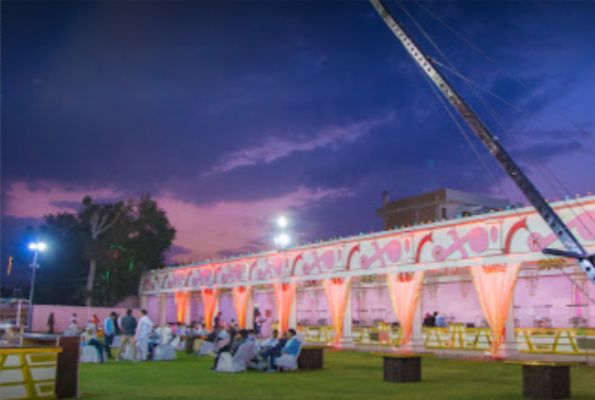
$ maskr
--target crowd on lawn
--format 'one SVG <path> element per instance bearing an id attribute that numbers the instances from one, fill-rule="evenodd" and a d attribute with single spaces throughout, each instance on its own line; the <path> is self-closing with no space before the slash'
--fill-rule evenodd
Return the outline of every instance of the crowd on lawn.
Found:
<path id="1" fill-rule="evenodd" d="M 88 346 L 96 350 L 98 362 L 105 363 L 105 358 L 128 359 L 132 361 L 165 360 L 176 359 L 175 351 L 186 351 L 188 339 L 192 341 L 192 351 L 198 356 L 215 356 L 212 370 L 223 372 L 235 372 L 249 368 L 272 372 L 285 369 L 297 369 L 297 361 L 303 340 L 298 339 L 298 334 L 294 328 L 280 334 L 276 328 L 268 338 L 260 337 L 258 330 L 238 328 L 232 319 L 225 327 L 220 312 L 214 317 L 212 331 L 208 330 L 205 324 L 169 324 L 159 327 L 154 325 L 147 315 L 146 310 L 142 310 L 138 322 L 133 315 L 133 310 L 127 310 L 126 316 L 120 318 L 114 311 L 103 323 L 104 341 L 98 340 L 97 331 L 99 322 L 95 317 L 82 330 L 78 328 L 76 314 L 72 316 L 69 326 L 63 331 L 66 336 L 81 336 L 83 349 Z M 112 349 L 117 349 L 114 357 Z"/>

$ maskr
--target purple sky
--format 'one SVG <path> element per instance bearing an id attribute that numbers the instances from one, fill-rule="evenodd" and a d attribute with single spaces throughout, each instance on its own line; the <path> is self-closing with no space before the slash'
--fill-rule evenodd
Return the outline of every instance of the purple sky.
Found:
<path id="1" fill-rule="evenodd" d="M 3 242 L 45 214 L 73 210 L 85 194 L 105 201 L 132 197 L 149 190 L 165 209 L 179 233 L 171 257 L 184 261 L 271 248 L 272 221 L 280 212 L 290 215 L 300 242 L 379 229 L 382 223 L 375 215 L 383 190 L 390 190 L 392 199 L 444 187 L 524 200 L 482 147 L 481 153 L 499 182 L 489 176 L 398 41 L 368 2 L 9 2 L 3 8 L 3 111 L 2 206 Z M 542 176 L 544 162 L 563 181 L 571 195 L 593 191 L 595 100 L 595 2 L 431 2 L 422 3 L 532 88 L 534 97 L 413 3 L 404 3 L 463 75 L 523 110 L 518 112 L 487 96 L 503 120 L 504 132 L 459 78 L 444 72 L 499 137 L 548 198 L 559 196 Z M 388 4 L 430 56 L 445 62 L 392 1 Z M 578 131 L 548 106 L 548 99 L 589 135 Z"/>

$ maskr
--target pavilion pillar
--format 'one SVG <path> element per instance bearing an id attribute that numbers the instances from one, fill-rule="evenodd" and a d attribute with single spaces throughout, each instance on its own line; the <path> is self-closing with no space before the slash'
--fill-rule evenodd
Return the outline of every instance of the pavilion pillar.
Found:
<path id="1" fill-rule="evenodd" d="M 401 350 L 410 351 L 416 353 L 425 351 L 425 344 L 422 331 L 423 321 L 423 316 L 422 297 L 420 293 L 420 298 L 416 307 L 412 324 L 411 338 L 410 342 L 405 345 L 400 347 Z"/>
<path id="2" fill-rule="evenodd" d="M 343 318 L 343 332 L 338 344 L 338 347 L 343 348 L 353 348 L 354 344 L 352 334 L 352 292 L 350 292 L 347 301 Z"/>
<path id="3" fill-rule="evenodd" d="M 185 303 L 183 319 L 184 324 L 189 325 L 191 324 L 192 320 L 192 311 L 193 301 L 192 299 L 195 293 L 191 292 L 190 293 L 184 300 Z"/>
<path id="4" fill-rule="evenodd" d="M 245 328 L 248 329 L 254 329 L 254 303 L 255 287 L 253 287 L 250 294 L 247 299 L 246 304 L 246 309 Z"/>
<path id="5" fill-rule="evenodd" d="M 497 351 L 495 356 L 499 358 L 511 359 L 519 356 L 519 349 L 516 341 L 515 328 L 514 303 L 511 299 L 507 318 L 504 330 L 504 339 Z"/>
<path id="6" fill-rule="evenodd" d="M 167 294 L 159 294 L 158 297 L 158 325 L 160 326 L 164 326 L 167 322 Z"/>
<path id="7" fill-rule="evenodd" d="M 296 292 L 294 296 L 293 297 L 289 319 L 289 323 L 287 327 L 292 328 L 297 330 L 297 286 L 296 288 Z"/>
<path id="8" fill-rule="evenodd" d="M 146 295 L 140 295 L 140 309 L 143 310 L 147 310 L 148 306 L 148 296 Z"/>

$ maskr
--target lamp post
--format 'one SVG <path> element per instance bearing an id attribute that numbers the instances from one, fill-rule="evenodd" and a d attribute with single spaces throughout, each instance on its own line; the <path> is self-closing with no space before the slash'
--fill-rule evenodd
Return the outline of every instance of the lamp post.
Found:
<path id="1" fill-rule="evenodd" d="M 30 291 L 29 302 L 28 325 L 28 329 L 30 333 L 32 330 L 32 323 L 33 307 L 34 289 L 36 270 L 40 266 L 38 263 L 38 253 L 45 251 L 47 247 L 45 243 L 41 242 L 37 243 L 31 243 L 28 248 L 33 251 L 33 260 L 31 265 L 32 271 L 31 286 Z"/>

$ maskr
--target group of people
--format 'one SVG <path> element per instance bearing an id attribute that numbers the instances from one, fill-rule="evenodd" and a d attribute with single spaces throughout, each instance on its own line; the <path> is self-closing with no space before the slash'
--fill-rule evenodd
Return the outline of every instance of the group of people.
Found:
<path id="1" fill-rule="evenodd" d="M 235 326 L 231 324 L 226 330 L 222 325 L 217 325 L 213 331 L 203 340 L 207 343 L 212 343 L 213 352 L 216 356 L 214 363 L 211 369 L 216 370 L 223 355 L 227 353 L 231 356 L 235 356 L 243 345 L 248 344 L 252 344 L 250 354 L 246 356 L 246 360 L 250 366 L 256 369 L 265 370 L 268 372 L 277 372 L 277 366 L 282 364 L 283 358 L 293 357 L 294 359 L 298 356 L 301 344 L 297 337 L 297 333 L 295 329 L 289 329 L 280 336 L 278 330 L 273 330 L 271 337 L 264 339 L 257 339 L 256 331 L 252 329 L 242 329 L 236 330 Z"/>
<path id="2" fill-rule="evenodd" d="M 432 313 L 434 314 L 426 313 L 426 314 L 424 318 L 423 325 L 425 327 L 447 327 L 447 326 L 444 315 L 437 312 Z"/>

